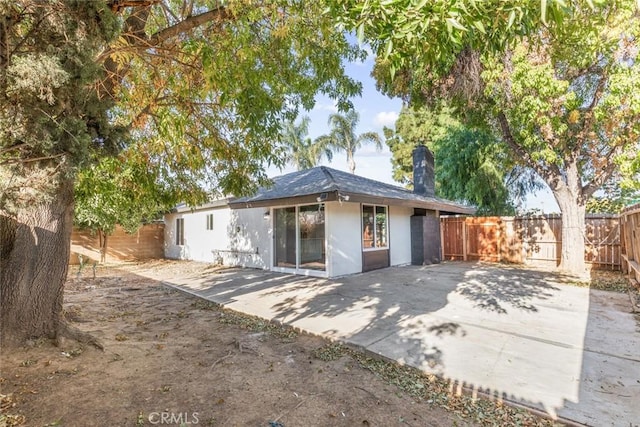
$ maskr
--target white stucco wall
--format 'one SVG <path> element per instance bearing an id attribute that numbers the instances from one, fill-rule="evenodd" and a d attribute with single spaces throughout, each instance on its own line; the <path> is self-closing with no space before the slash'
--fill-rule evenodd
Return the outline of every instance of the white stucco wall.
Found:
<path id="1" fill-rule="evenodd" d="M 413 213 L 413 208 L 396 206 L 389 206 L 389 236 L 390 258 L 390 265 L 403 265 L 411 263 L 411 245 L 410 218 Z"/>
<path id="2" fill-rule="evenodd" d="M 169 258 L 193 260 L 207 262 L 216 262 L 221 258 L 224 265 L 267 269 L 271 269 L 272 253 L 272 233 L 271 218 L 265 220 L 264 213 L 270 209 L 264 208 L 242 209 L 231 210 L 227 207 L 216 207 L 192 212 L 174 213 L 165 215 L 165 256 Z M 326 217 L 327 273 L 332 277 L 362 272 L 361 204 L 357 203 L 326 202 L 325 207 Z M 389 245 L 391 265 L 411 264 L 411 249 L 410 216 L 414 213 L 412 208 L 389 206 Z M 176 218 L 184 218 L 184 245 L 176 245 Z M 208 213 L 214 215 L 213 230 L 206 230 Z"/>
<path id="3" fill-rule="evenodd" d="M 269 268 L 270 236 L 269 221 L 264 219 L 264 209 L 252 209 L 232 210 L 227 207 L 218 207 L 191 212 L 175 213 L 165 215 L 165 257 L 169 258 L 201 261 L 206 262 L 216 262 L 220 256 L 224 265 L 258 268 Z M 176 218 L 184 218 L 184 245 L 176 245 Z M 213 230 L 206 230 L 208 214 L 214 214 Z"/>
<path id="4" fill-rule="evenodd" d="M 327 250 L 329 275 L 333 277 L 349 274 L 358 273 L 362 272 L 361 209 L 359 203 L 349 203 L 329 202 L 325 204 L 326 220 Z"/>
<path id="5" fill-rule="evenodd" d="M 265 219 L 264 214 L 269 208 L 252 208 L 250 209 L 236 209 L 231 211 L 231 216 L 227 230 L 228 240 L 227 252 L 222 252 L 225 265 L 240 266 L 245 267 L 267 269 L 271 268 L 271 238 L 272 232 L 270 218 Z"/>
<path id="6" fill-rule="evenodd" d="M 226 248 L 230 245 L 227 231 L 231 213 L 230 208 L 222 207 L 196 211 L 170 214 L 165 216 L 165 254 L 166 258 L 184 259 L 208 262 L 215 261 L 211 250 Z M 176 245 L 176 221 L 179 217 L 184 219 L 184 245 Z M 212 231 L 206 229 L 208 214 L 213 214 L 214 218 Z"/>

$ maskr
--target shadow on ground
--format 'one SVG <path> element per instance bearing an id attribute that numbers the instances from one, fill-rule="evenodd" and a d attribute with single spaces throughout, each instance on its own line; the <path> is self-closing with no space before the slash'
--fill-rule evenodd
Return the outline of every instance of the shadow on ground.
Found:
<path id="1" fill-rule="evenodd" d="M 569 278 L 547 272 L 478 263 L 451 262 L 433 266 L 417 267 L 396 267 L 330 280 L 280 274 L 255 270 L 229 269 L 207 277 L 180 278 L 171 282 L 186 290 L 236 310 L 289 324 L 302 329 L 363 347 L 372 352 L 442 376 L 475 390 L 540 408 L 553 416 L 560 415 L 579 422 L 601 425 L 630 424 L 640 419 L 636 403 L 640 398 L 640 353 L 636 328 L 628 324 L 629 314 L 624 312 L 623 294 L 604 292 L 595 300 L 588 288 L 563 285 Z M 601 381 L 607 376 L 626 385 L 627 394 L 600 392 Z M 614 338 L 625 344 L 612 345 Z"/>

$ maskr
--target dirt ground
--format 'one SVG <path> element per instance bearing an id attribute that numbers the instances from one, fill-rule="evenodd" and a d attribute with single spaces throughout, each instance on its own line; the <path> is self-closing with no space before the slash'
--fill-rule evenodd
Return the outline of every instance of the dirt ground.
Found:
<path id="1" fill-rule="evenodd" d="M 56 348 L 49 342 L 34 342 L 19 350 L 3 351 L 0 356 L 0 425 L 57 426 L 121 426 L 176 425 L 289 427 L 296 426 L 391 426 L 503 425 L 518 422 L 522 425 L 539 425 L 547 422 L 522 411 L 515 411 L 498 403 L 451 396 L 438 381 L 386 362 L 371 359 L 359 352 L 334 345 L 325 340 L 234 313 L 166 287 L 159 282 L 141 276 L 140 272 L 152 270 L 156 278 L 195 272 L 212 275 L 214 267 L 202 263 L 157 261 L 136 265 L 126 265 L 116 268 L 98 267 L 95 275 L 90 267 L 78 274 L 78 267 L 71 267 L 65 293 L 65 318 L 73 325 L 98 337 L 104 346 L 104 351 L 69 341 Z"/>

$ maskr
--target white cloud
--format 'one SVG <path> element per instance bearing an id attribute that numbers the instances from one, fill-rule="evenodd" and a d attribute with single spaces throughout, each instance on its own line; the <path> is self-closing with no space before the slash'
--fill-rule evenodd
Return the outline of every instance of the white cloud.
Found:
<path id="1" fill-rule="evenodd" d="M 330 103 L 317 102 L 314 107 L 313 110 L 322 111 L 327 111 L 333 113 L 338 113 L 337 102 L 335 101 Z"/>
<path id="2" fill-rule="evenodd" d="M 381 112 L 377 113 L 374 119 L 374 124 L 378 127 L 389 126 L 393 126 L 398 118 L 398 113 L 394 111 L 388 112 Z"/>

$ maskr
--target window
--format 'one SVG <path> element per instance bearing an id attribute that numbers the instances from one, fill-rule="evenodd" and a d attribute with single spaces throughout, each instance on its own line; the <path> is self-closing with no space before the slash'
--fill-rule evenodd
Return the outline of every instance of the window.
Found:
<path id="1" fill-rule="evenodd" d="M 213 214 L 207 214 L 206 219 L 206 230 L 213 230 L 214 219 Z"/>
<path id="2" fill-rule="evenodd" d="M 379 248 L 388 248 L 387 206 L 362 205 L 362 231 L 363 247 L 364 249 Z"/>
<path id="3" fill-rule="evenodd" d="M 180 245 L 178 246 L 184 245 L 184 219 L 182 218 L 177 218 L 176 221 L 176 245 Z"/>

